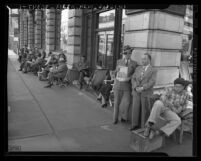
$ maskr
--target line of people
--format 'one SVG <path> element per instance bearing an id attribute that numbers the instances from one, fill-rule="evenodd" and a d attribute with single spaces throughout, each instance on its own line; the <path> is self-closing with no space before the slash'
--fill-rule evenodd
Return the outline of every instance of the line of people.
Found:
<path id="1" fill-rule="evenodd" d="M 181 123 L 180 115 L 189 105 L 189 99 L 192 103 L 192 92 L 185 90 L 190 87 L 191 83 L 188 82 L 181 78 L 177 78 L 174 82 L 174 87 L 165 89 L 163 94 L 154 103 L 152 107 L 147 105 L 148 100 L 153 94 L 153 88 L 156 82 L 156 78 L 157 72 L 155 68 L 151 66 L 151 55 L 147 53 L 143 54 L 140 65 L 135 61 L 130 58 L 133 50 L 129 45 L 124 47 L 121 59 L 117 61 L 117 65 L 115 71 L 106 70 L 103 77 L 96 77 L 97 81 L 93 81 L 94 77 L 97 73 L 97 71 L 102 69 L 102 64 L 99 62 L 96 67 L 97 68 L 94 72 L 90 71 L 89 63 L 86 62 L 86 57 L 82 56 L 80 61 L 75 66 L 80 73 L 78 81 L 81 89 L 82 89 L 84 85 L 91 85 L 98 93 L 97 101 L 98 99 L 104 109 L 107 105 L 112 90 L 114 94 L 114 100 L 113 123 L 116 124 L 120 121 L 126 123 L 128 122 L 129 114 L 129 108 L 132 104 L 131 113 L 131 124 L 130 131 L 141 128 L 145 128 L 144 136 L 151 138 L 157 135 L 162 134 L 170 136 Z M 40 53 L 37 49 L 33 50 L 28 50 L 26 46 L 25 48 L 21 49 L 19 53 L 20 71 L 26 72 L 32 71 L 35 73 L 43 73 L 44 80 L 48 80 L 48 84 L 44 87 L 48 88 L 52 86 L 54 81 L 65 78 L 68 69 L 66 63 L 66 57 L 64 53 L 59 54 L 58 56 L 51 53 L 48 54 L 47 60 L 45 60 L 45 52 Z M 169 123 L 157 131 L 152 128 L 157 121 L 157 118 L 162 114 Z"/>
<path id="2" fill-rule="evenodd" d="M 41 76 L 43 77 L 39 79 L 44 81 L 48 80 L 48 84 L 45 86 L 43 87 L 48 88 L 50 88 L 53 84 L 54 81 L 57 81 L 57 83 L 61 80 L 65 78 L 66 74 L 68 69 L 66 63 L 66 57 L 64 53 L 60 53 L 59 55 L 54 54 L 51 52 L 49 52 L 47 59 L 46 61 L 46 52 L 44 51 L 43 50 L 41 54 L 37 48 L 32 49 L 28 49 L 27 46 L 25 46 L 19 50 L 19 55 L 18 60 L 20 64 L 20 68 L 19 71 L 21 71 L 24 73 L 33 72 L 35 76 L 36 75 Z"/>

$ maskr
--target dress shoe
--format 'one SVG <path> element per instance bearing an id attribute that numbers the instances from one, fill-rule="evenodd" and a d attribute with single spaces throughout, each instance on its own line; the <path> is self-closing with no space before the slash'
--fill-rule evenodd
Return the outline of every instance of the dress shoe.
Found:
<path id="1" fill-rule="evenodd" d="M 113 124 L 117 124 L 118 123 L 117 119 L 116 121 L 113 121 Z"/>
<path id="2" fill-rule="evenodd" d="M 52 88 L 50 87 L 54 84 L 50 83 L 52 84 L 49 84 L 43 87 L 46 88 Z"/>
<path id="3" fill-rule="evenodd" d="M 146 126 L 144 132 L 144 136 L 147 137 L 149 136 L 151 129 L 151 127 L 150 126 Z"/>
<path id="4" fill-rule="evenodd" d="M 121 117 L 121 122 L 125 123 L 128 122 L 128 121 L 122 118 Z"/>
<path id="5" fill-rule="evenodd" d="M 155 130 L 151 130 L 149 136 L 149 138 L 150 140 L 159 135 L 160 135 L 160 133 L 157 129 L 155 132 Z"/>
<path id="6" fill-rule="evenodd" d="M 97 98 L 97 102 L 98 100 L 100 103 L 101 99 L 102 98 Z"/>
<path id="7" fill-rule="evenodd" d="M 107 103 L 101 105 L 102 108 L 106 108 L 107 107 Z"/>
<path id="8" fill-rule="evenodd" d="M 133 127 L 132 128 L 131 126 L 130 131 L 133 131 L 139 129 L 139 127 L 137 126 Z"/>

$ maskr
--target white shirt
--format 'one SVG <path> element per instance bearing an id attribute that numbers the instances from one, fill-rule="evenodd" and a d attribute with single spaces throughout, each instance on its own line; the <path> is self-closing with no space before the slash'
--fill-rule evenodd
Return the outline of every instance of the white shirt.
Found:
<path id="1" fill-rule="evenodd" d="M 149 63 L 147 66 L 143 66 L 144 69 L 145 67 L 145 72 L 147 70 L 150 65 Z"/>

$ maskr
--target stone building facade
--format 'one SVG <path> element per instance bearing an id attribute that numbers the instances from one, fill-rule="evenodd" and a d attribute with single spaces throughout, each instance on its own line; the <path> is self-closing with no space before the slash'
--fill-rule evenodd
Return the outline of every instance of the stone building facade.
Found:
<path id="1" fill-rule="evenodd" d="M 132 58 L 140 63 L 141 63 L 141 55 L 146 52 L 150 53 L 152 56 L 152 65 L 158 70 L 156 88 L 162 86 L 171 85 L 171 84 L 175 78 L 179 77 L 179 68 L 181 59 L 182 37 L 184 26 L 184 18 L 186 10 L 186 5 L 170 5 L 170 7 L 166 9 L 130 9 L 125 12 L 127 17 L 124 20 L 124 34 L 123 41 L 121 40 L 122 30 L 122 9 L 115 9 L 114 23 L 113 27 L 105 28 L 99 28 L 98 25 L 100 21 L 98 16 L 105 11 L 101 10 L 71 9 L 69 10 L 68 19 L 68 40 L 67 51 L 64 51 L 67 57 L 67 63 L 69 68 L 73 68 L 75 63 L 79 61 L 81 55 L 85 55 L 90 63 L 92 68 L 95 69 L 101 44 L 102 33 L 106 33 L 108 45 L 104 46 L 108 49 L 104 50 L 109 52 L 109 57 L 106 52 L 105 54 L 107 58 L 106 64 L 111 60 L 111 69 L 115 69 L 116 61 L 121 57 L 120 53 L 122 48 L 121 41 L 122 41 L 124 45 L 129 45 L 135 48 L 132 54 Z M 29 10 L 23 9 L 19 11 L 20 17 L 20 46 L 26 45 L 30 48 L 36 47 L 41 50 L 45 50 L 47 53 L 50 51 L 57 53 L 62 51 L 60 47 L 61 15 L 61 10 L 56 9 L 34 10 Z"/>

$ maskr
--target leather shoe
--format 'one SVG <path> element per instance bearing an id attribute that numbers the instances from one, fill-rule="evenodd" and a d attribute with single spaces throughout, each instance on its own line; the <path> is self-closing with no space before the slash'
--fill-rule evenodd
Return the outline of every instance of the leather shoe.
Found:
<path id="1" fill-rule="evenodd" d="M 113 122 L 113 124 L 117 124 L 119 122 L 117 120 Z"/>
<path id="2" fill-rule="evenodd" d="M 151 129 L 151 127 L 150 126 L 146 126 L 145 130 L 144 131 L 144 136 L 147 137 L 149 136 Z M 152 129 L 152 131 L 153 131 L 153 130 Z"/>
<path id="3" fill-rule="evenodd" d="M 107 107 L 107 106 L 106 102 L 105 104 L 102 104 L 101 107 L 103 108 Z"/>
<path id="4" fill-rule="evenodd" d="M 97 101 L 101 101 L 101 98 L 97 98 Z"/>
<path id="5" fill-rule="evenodd" d="M 46 88 L 52 88 L 50 87 L 54 84 L 50 83 L 52 84 L 49 84 L 43 87 Z"/>
<path id="6" fill-rule="evenodd" d="M 122 118 L 121 117 L 121 122 L 126 123 L 128 121 L 126 120 Z"/>
<path id="7" fill-rule="evenodd" d="M 137 126 L 133 127 L 132 128 L 131 126 L 130 131 L 133 131 L 139 129 L 139 127 Z"/>
<path id="8" fill-rule="evenodd" d="M 157 129 L 156 131 L 152 130 L 151 129 L 149 136 L 150 141 L 152 139 L 156 136 L 160 135 L 160 133 Z"/>

